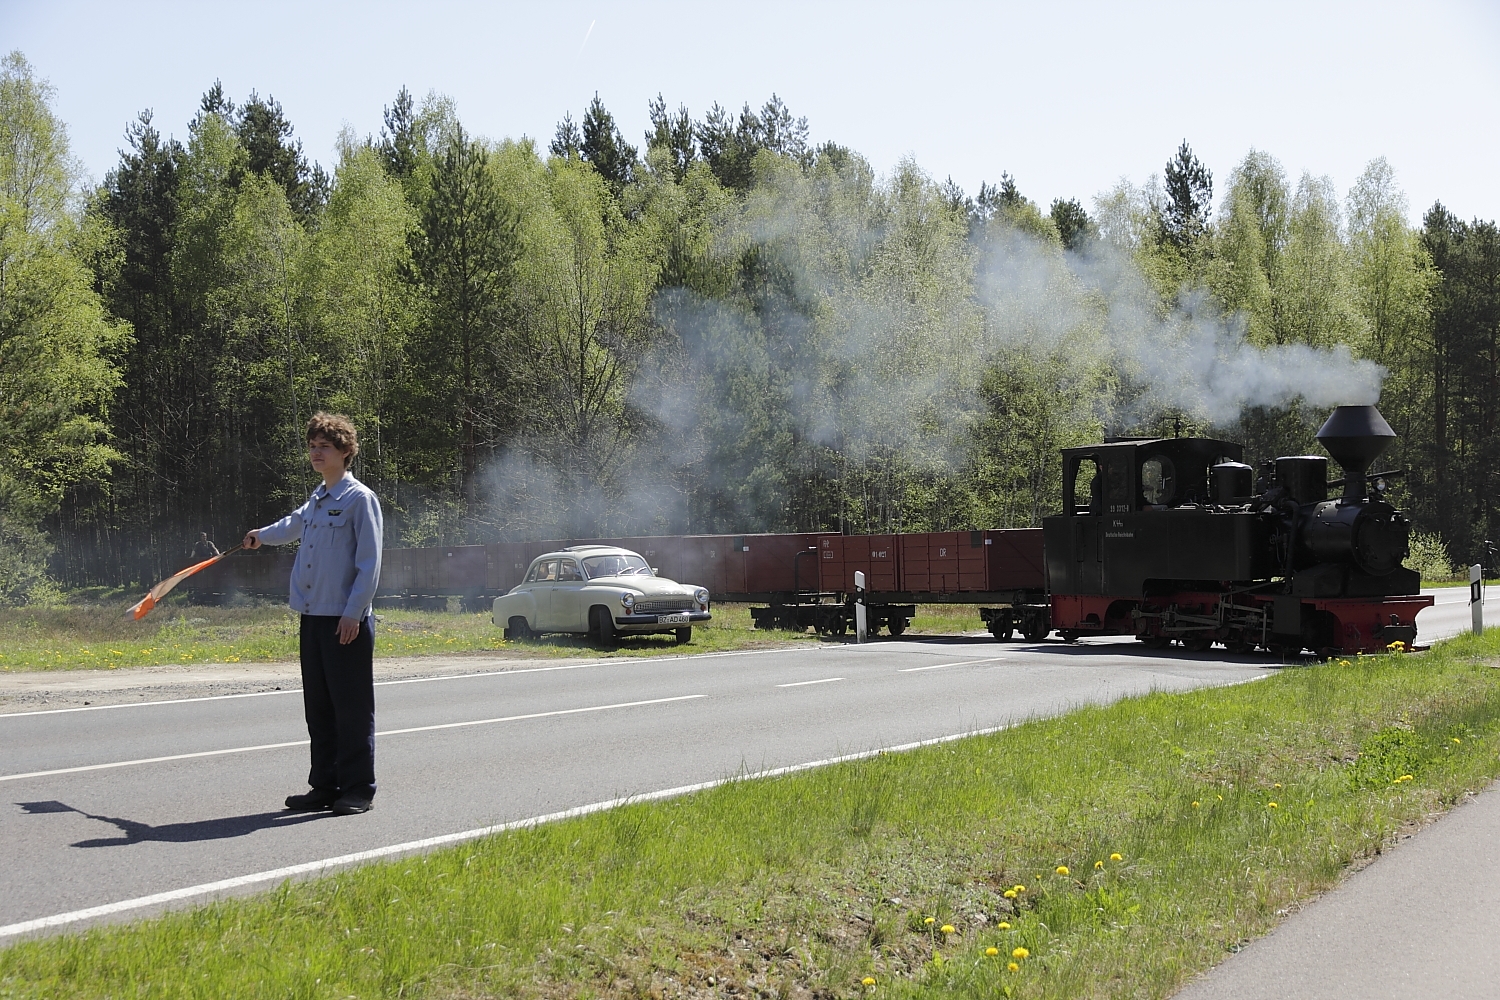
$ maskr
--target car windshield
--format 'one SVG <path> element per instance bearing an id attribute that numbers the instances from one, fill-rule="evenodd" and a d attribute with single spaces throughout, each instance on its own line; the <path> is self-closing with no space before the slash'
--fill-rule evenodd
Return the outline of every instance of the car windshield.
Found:
<path id="1" fill-rule="evenodd" d="M 629 576 L 634 575 L 648 576 L 652 575 L 651 569 L 642 557 L 632 554 L 610 554 L 587 557 L 583 561 L 584 569 L 590 579 L 604 577 Z"/>

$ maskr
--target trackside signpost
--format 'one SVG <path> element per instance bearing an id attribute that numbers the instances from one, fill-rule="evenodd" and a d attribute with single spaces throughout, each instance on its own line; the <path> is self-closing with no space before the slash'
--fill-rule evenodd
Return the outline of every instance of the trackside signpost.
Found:
<path id="1" fill-rule="evenodd" d="M 856 643 L 863 643 L 867 641 L 868 634 L 867 623 L 867 612 L 864 595 L 866 590 L 866 578 L 863 571 L 855 571 L 854 580 L 856 595 L 855 611 Z"/>
<path id="2" fill-rule="evenodd" d="M 1475 564 L 1470 567 L 1470 599 L 1473 635 L 1483 635 L 1483 564 Z"/>

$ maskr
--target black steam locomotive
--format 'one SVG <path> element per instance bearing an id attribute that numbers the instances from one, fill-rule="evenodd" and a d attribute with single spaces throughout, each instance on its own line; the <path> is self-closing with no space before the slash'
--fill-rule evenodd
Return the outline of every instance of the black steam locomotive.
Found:
<path id="1" fill-rule="evenodd" d="M 1394 472 L 1368 472 L 1396 434 L 1373 406 L 1338 406 L 1316 437 L 1343 468 L 1343 478 L 1329 482 L 1326 457 L 1287 456 L 1265 464 L 1258 479 L 1237 444 L 1204 438 L 1122 439 L 1064 451 L 1064 513 L 1043 520 L 1051 626 L 1069 639 L 1088 634 L 1132 634 L 1154 647 L 1176 640 L 1191 649 L 1205 649 L 1217 641 L 1235 652 L 1261 647 L 1289 655 L 1306 648 L 1323 655 L 1384 651 L 1399 641 L 1410 648 L 1416 637 L 1415 615 L 1433 601 L 1419 594 L 1419 574 L 1400 565 L 1408 552 L 1409 521 L 1381 495 Z M 1329 488 L 1342 488 L 1340 497 L 1329 499 Z"/>

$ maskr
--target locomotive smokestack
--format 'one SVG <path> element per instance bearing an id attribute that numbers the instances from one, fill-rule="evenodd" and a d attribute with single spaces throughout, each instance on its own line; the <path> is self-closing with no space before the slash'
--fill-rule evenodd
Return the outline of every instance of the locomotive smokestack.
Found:
<path id="1" fill-rule="evenodd" d="M 1317 433 L 1317 439 L 1344 470 L 1345 476 L 1343 496 L 1347 498 L 1363 498 L 1366 494 L 1366 474 L 1374 461 L 1397 435 L 1373 405 L 1343 405 L 1337 407 Z"/>

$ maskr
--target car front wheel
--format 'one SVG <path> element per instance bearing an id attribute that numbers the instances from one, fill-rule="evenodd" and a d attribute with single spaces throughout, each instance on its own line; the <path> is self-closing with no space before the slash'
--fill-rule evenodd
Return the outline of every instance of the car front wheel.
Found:
<path id="1" fill-rule="evenodd" d="M 525 618 L 521 616 L 515 616 L 508 619 L 508 626 L 505 630 L 504 637 L 511 640 L 520 640 L 534 638 L 535 634 L 530 628 Z"/>
<path id="2" fill-rule="evenodd" d="M 692 629 L 690 625 L 689 627 L 679 628 L 675 629 L 675 638 L 677 644 L 685 644 L 691 642 L 692 636 Z"/>
<path id="3" fill-rule="evenodd" d="M 618 641 L 612 614 L 608 608 L 601 606 L 594 606 L 591 610 L 590 634 L 603 646 L 612 646 Z"/>

